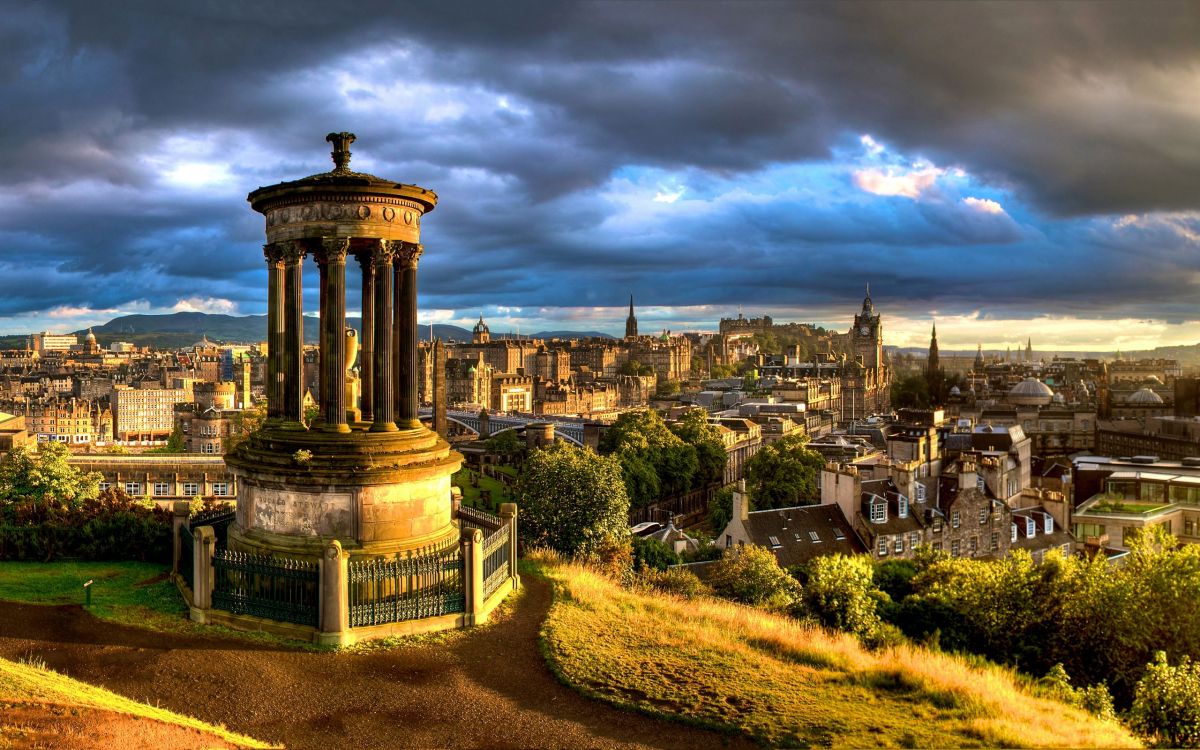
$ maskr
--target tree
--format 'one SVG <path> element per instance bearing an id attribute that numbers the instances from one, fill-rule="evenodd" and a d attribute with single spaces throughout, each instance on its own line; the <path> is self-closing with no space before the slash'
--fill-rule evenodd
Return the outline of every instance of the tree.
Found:
<path id="1" fill-rule="evenodd" d="M 778 611 L 786 610 L 796 603 L 802 593 L 799 584 L 779 566 L 774 554 L 768 549 L 754 545 L 730 547 L 712 569 L 710 584 L 717 595 L 743 603 Z"/>
<path id="2" fill-rule="evenodd" d="M 591 555 L 616 541 L 628 545 L 629 499 L 622 480 L 620 463 L 614 458 L 601 456 L 586 448 L 577 448 L 560 440 L 544 450 L 534 451 L 527 462 L 519 483 L 519 495 L 522 499 L 522 521 L 520 528 L 528 544 L 548 546 L 566 555 Z"/>
<path id="3" fill-rule="evenodd" d="M 681 391 L 681 386 L 679 381 L 675 380 L 661 380 L 656 385 L 655 395 L 659 398 L 670 398 L 678 395 Z"/>
<path id="4" fill-rule="evenodd" d="M 516 434 L 515 430 L 505 430 L 488 438 L 485 442 L 485 447 L 487 451 L 507 458 L 525 451 L 527 446 Z"/>
<path id="5" fill-rule="evenodd" d="M 918 373 L 899 378 L 893 382 L 891 393 L 891 402 L 894 408 L 929 408 L 931 397 L 928 381 L 924 373 Z"/>
<path id="6" fill-rule="evenodd" d="M 232 421 L 229 437 L 224 441 L 225 454 L 230 454 L 253 433 L 261 429 L 265 422 L 267 407 L 266 402 L 260 402 L 236 413 Z"/>
<path id="7" fill-rule="evenodd" d="M 680 563 L 680 556 L 670 547 L 664 543 L 650 538 L 633 537 L 633 564 L 635 571 L 642 571 L 648 569 L 664 571 L 670 566 Z"/>
<path id="8" fill-rule="evenodd" d="M 1200 747 L 1200 665 L 1184 656 L 1176 667 L 1169 665 L 1165 652 L 1157 651 L 1151 664 L 1147 665 L 1145 674 L 1137 684 L 1130 714 L 1130 727 L 1159 747 Z"/>
<path id="9" fill-rule="evenodd" d="M 877 604 L 886 596 L 874 586 L 872 561 L 865 555 L 848 556 L 837 554 L 817 557 L 810 562 L 804 587 L 803 610 L 824 626 L 848 632 L 862 639 L 868 639 L 878 631 L 882 623 L 877 611 Z"/>
<path id="10" fill-rule="evenodd" d="M 662 495 L 682 494 L 690 489 L 697 469 L 696 449 L 671 432 L 657 413 L 648 409 L 622 413 L 600 439 L 601 454 L 615 456 L 621 464 L 625 483 L 631 499 L 638 508 L 656 501 Z M 651 470 L 657 480 L 657 488 L 648 476 Z"/>
<path id="11" fill-rule="evenodd" d="M 82 472 L 68 464 L 69 449 L 64 445 L 54 442 L 40 444 L 37 453 L 23 447 L 14 448 L 0 465 L 0 503 L 10 504 L 25 501 L 41 503 L 56 501 L 73 504 L 97 497 L 102 476 L 96 472 Z"/>
<path id="12" fill-rule="evenodd" d="M 670 427 L 671 432 L 696 450 L 697 466 L 695 485 L 706 485 L 719 483 L 723 479 L 728 457 L 720 431 L 707 421 L 707 413 L 700 409 L 693 409 L 684 414 L 682 418 Z"/>
<path id="13" fill-rule="evenodd" d="M 718 491 L 709 503 L 708 510 L 708 523 L 714 534 L 721 534 L 732 519 L 733 503 L 733 490 L 727 487 Z"/>
<path id="14" fill-rule="evenodd" d="M 808 437 L 801 435 L 789 435 L 771 444 L 765 445 L 745 463 L 745 469 L 748 491 L 756 506 L 762 509 L 780 508 L 801 504 L 815 504 L 820 501 L 817 482 L 819 474 L 825 463 L 821 455 L 807 447 Z"/>
<path id="15" fill-rule="evenodd" d="M 177 454 L 184 453 L 186 448 L 181 425 L 177 423 L 174 427 L 165 446 L 149 449 L 145 453 L 162 454 Z"/>

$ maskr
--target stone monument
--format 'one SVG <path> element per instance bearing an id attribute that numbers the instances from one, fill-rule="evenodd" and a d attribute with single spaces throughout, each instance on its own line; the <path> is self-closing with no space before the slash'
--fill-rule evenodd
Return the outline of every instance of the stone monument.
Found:
<path id="1" fill-rule="evenodd" d="M 240 484 L 236 520 L 229 529 L 228 545 L 234 550 L 315 559 L 335 539 L 351 557 L 390 556 L 416 549 L 457 545 L 460 533 L 451 509 L 451 476 L 461 465 L 463 457 L 417 419 L 417 276 L 421 220 L 438 204 L 435 192 L 349 170 L 351 133 L 330 133 L 334 170 L 258 189 L 247 196 L 252 208 L 265 216 L 267 244 L 263 247 L 268 270 L 268 308 L 267 419 L 264 426 L 225 458 Z M 320 415 L 310 424 L 304 420 L 302 270 L 306 258 L 318 264 L 320 283 Z M 357 387 L 349 373 L 356 337 L 346 332 L 346 259 L 354 258 L 362 268 L 362 335 L 357 340 L 360 366 Z"/>

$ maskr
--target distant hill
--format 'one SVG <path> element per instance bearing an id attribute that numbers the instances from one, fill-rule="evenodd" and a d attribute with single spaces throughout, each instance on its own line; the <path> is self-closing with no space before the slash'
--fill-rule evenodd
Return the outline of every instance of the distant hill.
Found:
<path id="1" fill-rule="evenodd" d="M 154 315 L 140 314 L 122 316 L 92 328 L 100 345 L 105 348 L 114 341 L 126 341 L 138 346 L 151 346 L 161 349 L 173 349 L 191 346 L 205 337 L 216 343 L 245 344 L 265 341 L 267 332 L 267 319 L 266 315 L 238 316 L 192 312 L 180 312 L 171 314 Z M 469 329 L 447 324 L 433 324 L 431 336 L 445 340 L 470 341 L 472 334 Z M 612 337 L 600 332 L 548 331 L 521 336 L 521 338 L 545 338 Z M 305 342 L 316 344 L 319 337 L 319 321 L 314 317 L 305 317 Z M 28 337 L 24 335 L 0 336 L 0 349 L 25 347 Z M 417 328 L 420 340 L 429 341 L 432 328 L 427 325 Z M 347 325 L 361 331 L 361 320 L 357 317 L 347 317 Z M 493 334 L 493 338 L 517 338 L 516 334 Z M 74 332 L 81 337 L 86 334 L 87 328 Z"/>

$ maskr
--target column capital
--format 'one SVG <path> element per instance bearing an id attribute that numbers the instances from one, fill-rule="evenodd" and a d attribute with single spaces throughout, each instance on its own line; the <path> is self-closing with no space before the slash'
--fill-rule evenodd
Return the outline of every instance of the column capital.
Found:
<path id="1" fill-rule="evenodd" d="M 346 238 L 321 238 L 320 243 L 320 248 L 315 250 L 313 254 L 317 262 L 322 264 L 331 263 L 339 263 L 344 264 L 350 248 L 350 239 Z"/>
<path id="2" fill-rule="evenodd" d="M 304 242 L 297 240 L 289 240 L 280 242 L 274 244 L 280 247 L 283 260 L 289 264 L 295 264 L 300 262 L 307 254 L 307 247 Z"/>
<path id="3" fill-rule="evenodd" d="M 382 266 L 389 266 L 393 261 L 400 243 L 382 239 L 372 239 L 368 247 L 369 255 L 375 265 Z"/>
<path id="4" fill-rule="evenodd" d="M 392 244 L 396 245 L 395 257 L 397 265 L 402 268 L 416 268 L 420 257 L 423 252 L 423 245 L 419 244 L 396 241 Z"/>
<path id="5" fill-rule="evenodd" d="M 284 250 L 280 243 L 268 243 L 263 246 L 264 257 L 269 265 L 276 266 L 281 266 L 284 259 Z"/>

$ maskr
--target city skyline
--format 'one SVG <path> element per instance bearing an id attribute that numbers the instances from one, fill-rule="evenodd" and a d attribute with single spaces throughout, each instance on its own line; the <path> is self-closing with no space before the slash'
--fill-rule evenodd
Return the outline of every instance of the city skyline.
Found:
<path id="1" fill-rule="evenodd" d="M 354 130 L 354 168 L 434 188 L 442 202 L 426 222 L 421 294 L 422 321 L 470 326 L 480 313 L 503 328 L 621 331 L 628 293 L 635 294 L 644 331 L 710 329 L 735 311 L 844 328 L 870 281 L 890 345 L 924 346 L 935 319 L 944 348 L 998 347 L 1027 339 L 1047 350 L 1132 350 L 1200 342 L 1200 316 L 1192 302 L 1200 271 L 1200 222 L 1194 187 L 1200 174 L 1200 107 L 1180 94 L 1200 84 L 1197 11 L 1187 4 L 1022 6 L 1019 19 L 1004 5 L 541 5 L 405 10 L 366 2 L 362 15 L 328 18 L 317 4 L 167 8 L 145 2 L 108 16 L 84 3 L 24 4 L 2 23 L 5 98 L 23 103 L 0 114 L 0 333 L 80 329 L 122 314 L 184 310 L 260 315 L 265 309 L 260 223 L 243 199 L 254 187 L 330 168 L 323 135 L 330 130 Z"/>

